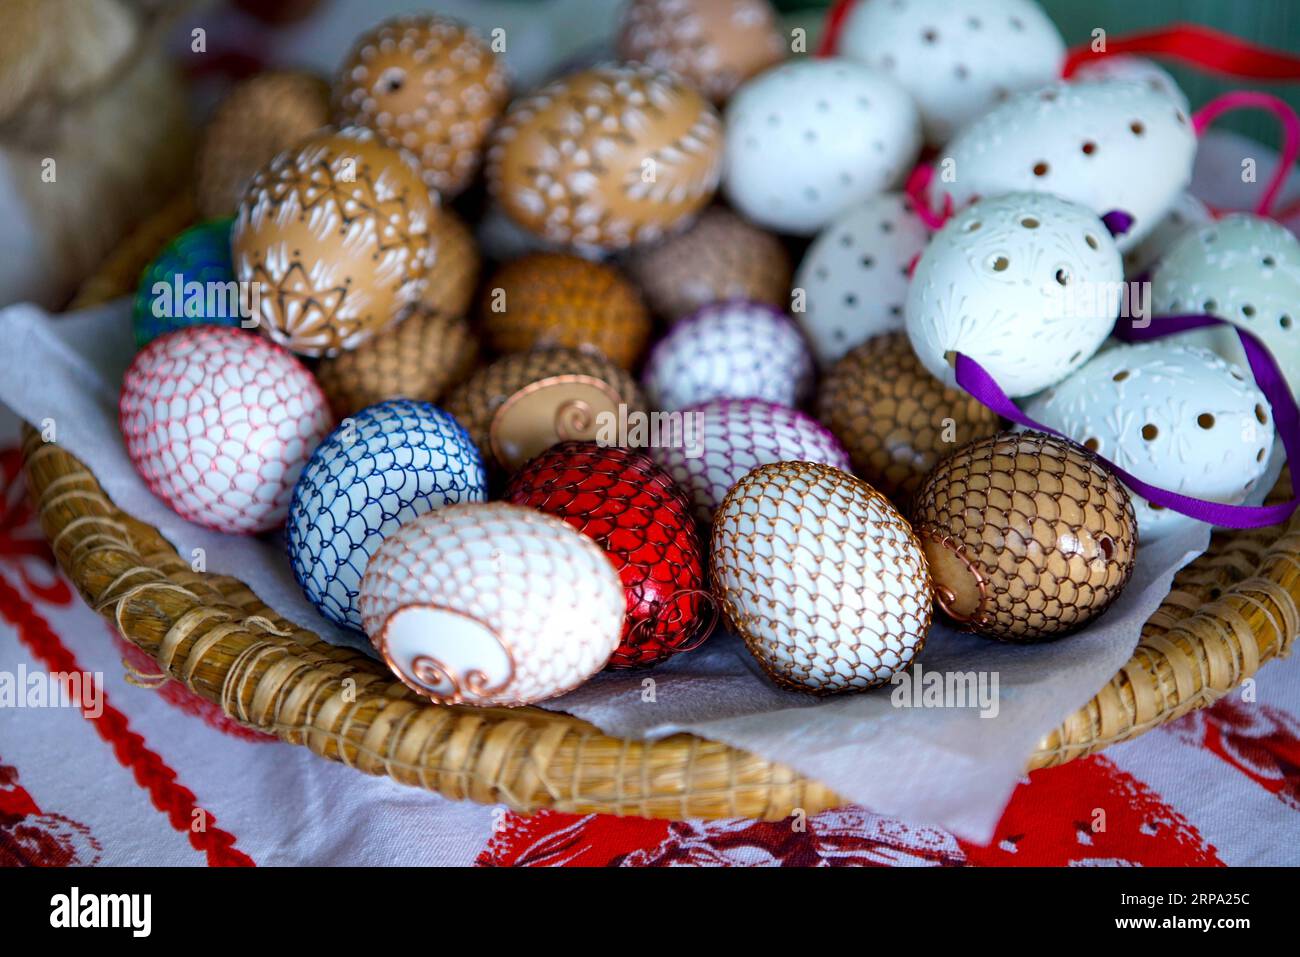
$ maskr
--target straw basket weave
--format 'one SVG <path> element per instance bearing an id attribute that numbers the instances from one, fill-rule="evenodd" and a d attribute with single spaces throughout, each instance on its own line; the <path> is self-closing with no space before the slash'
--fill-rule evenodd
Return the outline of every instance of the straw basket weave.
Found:
<path id="1" fill-rule="evenodd" d="M 413 694 L 379 663 L 353 650 L 338 647 L 280 618 L 234 577 L 195 572 L 155 530 L 115 508 L 89 471 L 70 454 L 26 431 L 25 471 L 43 526 L 61 566 L 88 602 L 157 663 L 160 673 L 180 681 L 239 721 L 360 769 L 459 799 L 505 804 L 522 812 L 538 808 L 676 818 L 739 816 L 776 819 L 799 809 L 811 813 L 843 803 L 833 791 L 786 768 L 728 746 L 683 734 L 650 743 L 614 738 L 575 718 L 532 708 L 509 710 L 435 706 Z M 1096 697 L 1043 739 L 1028 767 L 1057 765 L 1123 741 L 1214 701 L 1254 674 L 1265 661 L 1286 654 L 1300 626 L 1300 519 L 1282 528 L 1215 534 L 1210 550 L 1178 575 L 1170 595 L 1147 623 L 1133 657 Z M 77 302 L 86 305 L 131 291 L 145 262 L 193 213 L 182 200 L 128 241 Z M 1274 496 L 1290 486 L 1285 475 Z"/>

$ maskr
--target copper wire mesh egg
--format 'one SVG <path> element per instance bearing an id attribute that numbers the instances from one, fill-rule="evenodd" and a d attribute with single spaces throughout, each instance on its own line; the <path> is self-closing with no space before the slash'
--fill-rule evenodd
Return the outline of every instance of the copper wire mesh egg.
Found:
<path id="1" fill-rule="evenodd" d="M 463 220 L 448 208 L 441 208 L 433 218 L 429 227 L 430 242 L 435 251 L 435 256 L 421 300 L 426 308 L 440 315 L 457 318 L 466 317 L 478 282 L 482 259 L 472 232 Z"/>
<path id="2" fill-rule="evenodd" d="M 863 690 L 880 685 L 909 664 L 924 645 L 933 613 L 925 556 L 910 526 L 884 496 L 854 476 L 833 467 L 806 462 L 784 461 L 754 468 L 731 489 L 713 520 L 710 548 L 712 585 L 727 618 L 773 681 L 783 687 L 820 694 Z"/>
<path id="3" fill-rule="evenodd" d="M 447 395 L 444 406 L 468 431 L 486 460 L 497 468 L 511 472 L 559 441 L 571 439 L 600 441 L 604 444 L 625 444 L 617 440 L 618 423 L 629 413 L 644 411 L 644 397 L 632 376 L 603 356 L 566 349 L 545 349 L 507 355 L 483 368 Z"/>
<path id="4" fill-rule="evenodd" d="M 782 241 L 722 207 L 711 207 L 687 230 L 654 245 L 633 250 L 623 261 L 629 275 L 640 288 L 653 312 L 667 320 L 675 321 L 710 303 L 732 299 L 747 299 L 783 309 L 788 305 L 792 268 Z"/>
<path id="5" fill-rule="evenodd" d="M 1130 497 L 1119 481 L 1086 449 L 1058 438 L 1037 432 L 1004 432 L 973 443 L 942 461 L 926 478 L 915 499 L 913 521 L 929 561 L 937 601 L 954 620 L 985 636 L 1024 643 L 1056 637 L 1080 626 L 1104 611 L 1117 597 L 1132 573 L 1137 543 L 1136 523 Z"/>
<path id="6" fill-rule="evenodd" d="M 255 173 L 277 155 L 311 133 L 329 123 L 329 94 L 327 84 L 317 76 L 295 72 L 275 72 L 257 75 L 238 84 L 220 104 L 204 131 L 196 156 L 196 200 L 200 214 L 205 219 L 232 216 L 238 207 L 244 189 Z"/>
<path id="7" fill-rule="evenodd" d="M 906 504 L 927 472 L 942 458 L 973 440 L 993 434 L 999 427 L 998 416 L 965 392 L 948 387 L 925 370 L 902 331 L 871 338 L 837 361 L 821 384 L 816 403 L 816 416 L 832 431 L 850 453 L 855 473 L 895 500 Z"/>
<path id="8" fill-rule="evenodd" d="M 568 254 L 543 252 L 526 255 L 502 266 L 487 282 L 480 308 L 481 326 L 490 345 L 499 352 L 525 351 L 538 347 L 564 347 L 598 352 L 627 369 L 636 364 L 651 334 L 649 315 L 635 287 L 613 267 Z"/>
<path id="9" fill-rule="evenodd" d="M 338 417 L 348 416 L 380 401 L 396 398 L 435 402 L 450 388 L 466 379 L 473 370 L 478 354 L 478 343 L 467 321 L 457 316 L 436 313 L 421 304 L 412 315 L 396 326 L 378 334 L 354 349 L 320 361 L 315 375 Z"/>

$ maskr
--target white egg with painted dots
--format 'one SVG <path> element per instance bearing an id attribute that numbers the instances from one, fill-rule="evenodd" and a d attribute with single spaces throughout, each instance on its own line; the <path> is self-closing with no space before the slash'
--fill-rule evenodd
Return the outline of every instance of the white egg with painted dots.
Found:
<path id="1" fill-rule="evenodd" d="M 953 364 L 957 353 L 965 354 L 983 366 L 1008 395 L 1025 397 L 1061 380 L 1095 353 L 1112 330 L 1125 288 L 1120 254 L 1105 225 L 1088 209 L 1046 193 L 1012 193 L 976 202 L 951 219 L 937 232 L 915 267 L 906 305 L 906 329 L 918 357 L 932 374 L 956 386 Z"/>
<path id="2" fill-rule="evenodd" d="M 1107 348 L 1062 383 L 1029 402 L 1025 412 L 1035 420 L 1066 435 L 1145 482 L 1172 491 L 1214 502 L 1238 505 L 1253 490 L 1266 469 L 1274 438 L 1273 416 L 1266 399 L 1244 370 L 1201 348 L 1162 340 Z M 1133 495 L 1140 542 L 1148 542 L 1196 521 Z"/>
<path id="3" fill-rule="evenodd" d="M 1152 88 L 1146 81 L 1098 80 L 1059 83 L 1015 96 L 962 128 L 950 141 L 936 164 L 938 171 L 930 203 L 941 209 L 947 196 L 958 210 L 976 198 L 1014 191 L 1038 191 L 1055 194 L 1091 209 L 1098 217 L 1119 209 L 1133 217 L 1131 228 L 1116 241 L 1122 252 L 1137 244 L 1152 230 L 1190 183 L 1197 138 L 1186 112 L 1164 92 Z"/>
<path id="4" fill-rule="evenodd" d="M 930 239 L 930 230 L 914 211 L 911 200 L 900 193 L 887 193 L 869 198 L 839 216 L 820 233 L 808 249 L 795 275 L 791 307 L 808 340 L 818 362 L 825 368 L 868 339 L 902 329 L 911 267 Z"/>
<path id="5" fill-rule="evenodd" d="M 857 62 L 836 58 L 800 58 L 771 69 L 741 85 L 729 103 L 725 115 L 724 189 L 732 206 L 750 220 L 778 232 L 810 236 L 851 205 L 901 184 L 912 166 L 921 144 L 919 115 L 909 95 L 885 74 Z"/>
<path id="6" fill-rule="evenodd" d="M 627 600 L 617 569 L 599 545 L 561 519 L 530 508 L 497 502 L 455 504 L 415 517 L 385 539 L 372 556 L 361 581 L 358 605 L 363 629 L 396 676 L 415 691 L 441 704 L 513 706 L 537 702 L 572 689 L 602 668 L 620 642 Z"/>
<path id="7" fill-rule="evenodd" d="M 838 38 L 837 53 L 881 70 L 897 80 L 919 105 L 927 142 L 940 146 L 962 125 L 1013 93 L 1050 82 L 1058 78 L 1065 55 L 1064 42 L 1051 20 L 1033 0 L 862 0 L 852 5 Z"/>

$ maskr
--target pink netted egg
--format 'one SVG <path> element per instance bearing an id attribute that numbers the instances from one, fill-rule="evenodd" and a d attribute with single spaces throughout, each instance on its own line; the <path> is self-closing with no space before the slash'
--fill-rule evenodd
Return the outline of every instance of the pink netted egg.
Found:
<path id="1" fill-rule="evenodd" d="M 291 353 L 262 337 L 227 327 L 203 326 L 182 329 L 154 340 L 136 356 L 126 373 L 120 398 L 120 425 L 129 457 L 151 490 L 183 518 L 221 532 L 257 533 L 283 524 L 294 485 L 307 460 L 332 426 L 327 400 L 308 370 Z"/>
<path id="2" fill-rule="evenodd" d="M 759 399 L 716 399 L 683 409 L 662 432 L 651 450 L 653 459 L 691 496 L 697 518 L 708 523 L 727 493 L 742 477 L 759 466 L 782 461 L 814 462 L 850 471 L 849 455 L 836 438 L 814 419 L 794 409 Z"/>

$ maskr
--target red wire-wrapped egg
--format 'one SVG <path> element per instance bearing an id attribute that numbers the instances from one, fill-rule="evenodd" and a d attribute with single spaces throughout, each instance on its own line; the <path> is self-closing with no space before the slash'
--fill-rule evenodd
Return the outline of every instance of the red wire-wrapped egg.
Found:
<path id="1" fill-rule="evenodd" d="M 619 572 L 627 597 L 627 613 L 621 642 L 610 659 L 608 667 L 621 668 L 650 665 L 694 647 L 708 636 L 712 607 L 704 593 L 703 562 L 689 502 L 670 477 L 642 452 L 581 441 L 566 441 L 550 448 L 522 468 L 510 480 L 503 497 L 513 504 L 529 506 L 562 518 L 602 546 Z"/>

